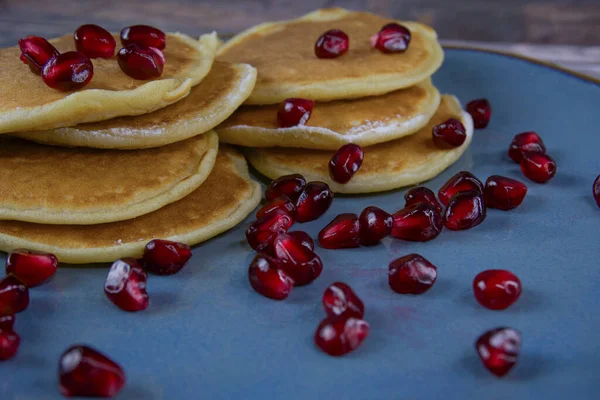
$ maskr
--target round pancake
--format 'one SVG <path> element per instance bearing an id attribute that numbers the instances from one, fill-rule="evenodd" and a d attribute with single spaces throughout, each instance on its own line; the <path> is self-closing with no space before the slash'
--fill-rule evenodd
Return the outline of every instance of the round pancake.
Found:
<path id="1" fill-rule="evenodd" d="M 0 49 L 0 133 L 37 130 L 71 126 L 81 123 L 105 120 L 119 116 L 144 114 L 162 108 L 183 98 L 189 94 L 191 87 L 199 83 L 208 73 L 212 65 L 218 44 L 216 33 L 202 36 L 199 41 L 178 33 L 167 35 L 167 46 L 164 51 L 166 61 L 162 75 L 159 79 L 148 81 L 133 79 L 121 71 L 115 55 L 109 59 L 93 58 L 94 75 L 90 83 L 81 90 L 73 92 L 63 92 L 50 88 L 19 59 L 20 51 L 18 47 Z M 75 50 L 73 35 L 66 35 L 51 41 L 60 52 Z"/>
<path id="2" fill-rule="evenodd" d="M 235 64 L 215 62 L 209 74 L 196 86 L 192 88 L 190 95 L 174 104 L 148 114 L 132 117 L 121 117 L 104 121 L 51 130 L 19 133 L 16 136 L 42 143 L 56 145 L 122 149 L 133 149 L 157 147 L 183 140 L 210 130 L 230 116 L 244 101 L 253 89 L 256 79 L 256 69 L 247 64 Z"/>
<path id="3" fill-rule="evenodd" d="M 154 211 L 191 193 L 206 179 L 213 167 L 218 149 L 218 137 L 213 131 L 184 141 L 161 147 L 134 151 L 105 150 L 46 146 L 7 136 L 0 136 L 0 219 L 15 220 L 49 224 L 96 224 L 129 219 Z"/>
<path id="4" fill-rule="evenodd" d="M 352 100 L 340 100 L 316 104 L 309 120 L 303 125 L 286 128 L 279 128 L 277 122 L 278 105 L 256 106 L 245 106 L 239 109 L 228 119 L 215 129 L 219 135 L 221 142 L 251 147 L 289 147 L 336 150 L 344 144 L 352 142 L 363 146 L 367 146 L 396 139 L 413 133 L 423 127 L 431 118 L 437 109 L 440 102 L 440 93 L 432 84 L 429 78 L 417 85 L 382 95 Z"/>
<path id="5" fill-rule="evenodd" d="M 209 239 L 237 225 L 253 211 L 260 201 L 261 195 L 261 186 L 250 178 L 246 162 L 242 156 L 227 146 L 223 146 L 220 150 L 213 170 L 205 182 L 188 196 L 159 210 L 131 220 L 98 225 L 44 225 L 13 221 L 0 221 L 0 250 L 8 252 L 18 248 L 24 248 L 52 253 L 56 255 L 61 262 L 77 264 L 100 262 L 111 262 L 124 257 L 140 257 L 147 242 L 156 238 L 168 239 L 193 245 Z"/>
<path id="6" fill-rule="evenodd" d="M 438 109 L 432 119 L 426 126 L 413 135 L 392 141 L 364 148 L 364 160 L 360 169 L 347 184 L 340 184 L 332 181 L 329 176 L 328 163 L 334 152 L 303 149 L 279 148 L 245 149 L 247 159 L 259 172 L 272 179 L 291 173 L 300 173 L 309 181 L 317 180 L 327 182 L 333 191 L 339 193 L 367 193 L 383 191 L 420 183 L 433 178 L 455 162 L 469 146 L 473 133 L 473 123 L 470 115 L 463 111 L 459 102 L 454 96 L 443 95 Z M 452 117 L 461 120 L 467 131 L 467 139 L 462 146 L 452 149 L 441 149 L 435 146 L 432 139 L 432 127 Z"/>
<path id="7" fill-rule="evenodd" d="M 246 104 L 275 104 L 292 97 L 308 98 L 317 101 L 358 98 L 377 95 L 412 86 L 432 75 L 443 62 L 443 51 L 432 28 L 417 22 L 399 22 L 411 31 L 412 39 L 405 53 L 385 54 L 371 47 L 369 38 L 392 20 L 364 12 L 352 12 L 339 8 L 317 10 L 295 20 L 261 24 L 237 35 L 219 49 L 218 60 L 238 63 L 249 63 L 258 69 L 257 85 Z M 349 52 L 333 59 L 318 59 L 314 53 L 314 45 L 318 37 L 329 29 L 340 29 L 348 34 L 350 42 Z"/>

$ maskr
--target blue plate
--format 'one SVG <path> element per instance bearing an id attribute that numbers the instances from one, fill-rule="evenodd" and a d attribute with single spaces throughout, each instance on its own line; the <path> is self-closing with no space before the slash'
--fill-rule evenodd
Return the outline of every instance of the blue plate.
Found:
<path id="1" fill-rule="evenodd" d="M 462 399 L 597 399 L 600 386 L 600 314 L 596 308 L 600 300 L 600 249 L 598 235 L 600 212 L 591 195 L 592 182 L 600 172 L 600 84 L 527 60 L 483 51 L 448 49 L 445 63 L 434 79 L 442 92 L 455 93 L 463 103 L 478 97 L 488 97 L 494 109 L 490 127 L 476 131 L 472 146 L 457 163 L 426 185 L 435 190 L 459 170 L 469 170 L 482 179 L 495 173 L 526 181 L 530 190 L 521 208 L 508 212 L 490 210 L 484 224 L 465 232 L 446 231 L 430 243 L 412 243 L 389 239 L 376 247 L 334 251 L 319 249 L 325 267 L 322 276 L 312 285 L 295 289 L 285 302 L 275 302 L 256 294 L 247 282 L 247 266 L 254 255 L 244 241 L 244 230 L 252 217 L 231 231 L 197 247 L 190 265 L 173 277 L 150 276 L 148 287 L 151 303 L 147 311 L 135 314 L 120 311 L 107 300 L 102 290 L 107 268 L 61 269 L 50 283 L 32 290 L 31 307 L 17 317 L 16 328 L 22 338 L 19 354 L 10 362 L 0 363 L 0 399 L 58 399 L 57 366 L 60 353 L 73 343 L 86 343 L 103 351 L 123 366 L 129 380 L 119 397 L 125 399 Z M 315 348 L 312 334 L 324 315 L 320 302 L 322 291 L 335 280 L 349 283 L 366 303 L 366 319 L 371 325 L 371 335 L 358 350 L 342 358 L 331 358 Z M 504 378 L 499 380 L 482 367 L 474 349 L 474 341 L 483 331 L 505 325 L 523 332 L 522 352 L 517 366 Z M 528 130 L 538 130 L 559 167 L 556 177 L 544 186 L 526 180 L 505 153 L 514 134 Z M 523 295 L 513 307 L 499 313 L 478 306 L 470 288 L 475 274 L 492 267 L 515 271 L 523 283 Z M 420 296 L 402 296 L 387 287 L 387 268 L 389 261 L 415 251 L 439 266 L 439 280 L 429 292 Z M 403 190 L 370 196 L 338 198 L 322 219 L 296 227 L 314 235 L 339 212 L 360 212 L 365 206 L 376 205 L 393 212 L 403 207 Z"/>

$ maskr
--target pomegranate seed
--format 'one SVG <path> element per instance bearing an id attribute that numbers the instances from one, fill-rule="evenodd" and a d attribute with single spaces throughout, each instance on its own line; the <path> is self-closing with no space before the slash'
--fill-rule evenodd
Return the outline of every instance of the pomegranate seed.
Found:
<path id="1" fill-rule="evenodd" d="M 397 238 L 405 240 L 422 242 L 431 240 L 435 238 L 441 233 L 443 226 L 442 216 L 438 213 L 434 207 L 427 203 L 419 203 L 405 208 L 397 212 L 393 216 L 393 222 L 391 235 Z"/>
<path id="2" fill-rule="evenodd" d="M 135 259 L 131 258 L 124 258 L 113 263 L 105 282 L 104 289 L 106 295 L 110 301 L 123 310 L 128 311 L 140 311 L 146 309 L 149 303 L 149 299 L 146 290 L 147 275 Z"/>
<path id="3" fill-rule="evenodd" d="M 392 290 L 401 294 L 422 294 L 431 288 L 437 279 L 437 268 L 427 260 L 418 254 L 409 254 L 409 255 L 399 258 L 389 264 L 389 269 L 388 282 Z"/>
<path id="4" fill-rule="evenodd" d="M 280 210 L 289 214 L 292 219 L 296 219 L 296 208 L 293 202 L 286 196 L 282 195 L 270 201 L 264 205 L 257 211 L 256 215 L 257 219 L 259 219 L 272 212 L 275 210 Z"/>
<path id="5" fill-rule="evenodd" d="M 74 34 L 76 49 L 91 58 L 111 58 L 114 54 L 116 46 L 116 42 L 112 34 L 100 26 L 92 24 L 87 24 L 79 27 Z"/>
<path id="6" fill-rule="evenodd" d="M 521 333 L 511 328 L 502 327 L 488 331 L 478 338 L 475 345 L 478 354 L 485 367 L 496 376 L 501 377 L 505 375 L 513 368 L 517 361 L 519 355 L 521 342 Z"/>
<path id="7" fill-rule="evenodd" d="M 158 239 L 154 239 L 147 244 L 144 250 L 143 257 L 144 268 L 158 275 L 171 275 L 180 271 L 192 256 L 191 248 L 187 244 L 171 241 Z"/>
<path id="8" fill-rule="evenodd" d="M 295 239 L 300 242 L 303 246 L 312 251 L 314 251 L 314 242 L 310 235 L 303 231 L 295 231 L 287 233 L 291 236 Z"/>
<path id="9" fill-rule="evenodd" d="M 158 29 L 151 26 L 143 25 L 135 25 L 124 28 L 121 32 L 120 36 L 123 46 L 128 46 L 132 44 L 135 44 L 141 47 L 151 47 L 162 50 L 166 47 L 166 37 L 165 33 Z"/>
<path id="10" fill-rule="evenodd" d="M 58 50 L 44 38 L 35 36 L 28 36 L 21 39 L 18 42 L 21 52 L 20 59 L 30 67 L 31 71 L 39 75 L 41 74 L 42 69 L 47 62 L 52 58 L 59 55 Z"/>
<path id="11" fill-rule="evenodd" d="M 407 50 L 411 40 L 411 33 L 409 29 L 397 23 L 389 23 L 381 28 L 379 32 L 371 37 L 371 46 L 384 53 L 401 53 Z"/>
<path id="12" fill-rule="evenodd" d="M 351 352 L 360 346 L 363 341 L 367 338 L 370 328 L 369 324 L 364 320 L 351 317 L 336 316 L 324 319 L 319 325 L 315 333 L 315 344 L 324 352 L 332 356 L 341 356 Z"/>
<path id="13" fill-rule="evenodd" d="M 487 99 L 476 99 L 469 102 L 466 107 L 466 111 L 470 114 L 473 119 L 475 129 L 481 129 L 486 128 L 488 124 L 491 116 L 491 105 Z"/>
<path id="14" fill-rule="evenodd" d="M 12 274 L 22 282 L 29 287 L 38 286 L 54 275 L 57 269 L 58 263 L 57 257 L 52 254 L 38 252 L 20 249 L 14 251 L 9 254 L 6 260 L 6 275 Z"/>
<path id="15" fill-rule="evenodd" d="M 254 258 L 249 266 L 248 275 L 250 283 L 253 289 L 260 294 L 266 297 L 278 300 L 282 300 L 288 297 L 294 285 L 294 281 L 281 267 L 277 260 L 263 253 L 259 253 Z"/>
<path id="16" fill-rule="evenodd" d="M 556 173 L 557 169 L 556 163 L 551 157 L 545 154 L 532 152 L 522 152 L 522 160 L 520 164 L 521 170 L 524 175 L 531 180 L 538 183 L 544 183 L 553 178 Z"/>
<path id="17" fill-rule="evenodd" d="M 360 244 L 364 246 L 369 246 L 377 244 L 384 238 L 390 234 L 392 229 L 393 219 L 391 215 L 377 207 L 371 206 L 364 209 L 361 213 L 359 217 L 360 235 L 359 233 Z"/>
<path id="18" fill-rule="evenodd" d="M 518 277 L 511 272 L 506 270 L 487 270 L 480 273 L 474 278 L 473 287 L 475 297 L 480 304 L 488 309 L 497 310 L 504 310 L 517 301 L 521 293 L 521 283 Z"/>
<path id="19" fill-rule="evenodd" d="M 545 154 L 546 152 L 546 148 L 540 136 L 535 132 L 525 132 L 515 135 L 512 141 L 508 151 L 508 155 L 511 159 L 517 163 L 520 163 L 522 159 L 522 152 L 535 152 Z"/>
<path id="20" fill-rule="evenodd" d="M 74 91 L 82 88 L 90 82 L 94 73 L 93 65 L 91 61 L 85 54 L 75 51 L 70 51 L 51 58 L 44 66 L 41 73 L 44 83 L 51 88 L 62 91 Z"/>
<path id="21" fill-rule="evenodd" d="M 326 289 L 322 298 L 322 302 L 326 313 L 328 317 L 333 317 L 338 316 L 359 318 L 362 319 L 364 315 L 364 305 L 361 299 L 356 294 L 349 285 L 341 282 L 335 282 Z"/>
<path id="22" fill-rule="evenodd" d="M 289 214 L 280 210 L 274 210 L 274 211 L 257 220 L 246 229 L 246 237 L 248 242 L 252 248 L 258 251 L 262 251 L 271 245 L 275 237 L 279 233 L 286 233 L 292 225 L 293 221 Z"/>
<path id="23" fill-rule="evenodd" d="M 13 314 L 8 315 L 0 316 L 0 331 L 5 331 L 5 332 L 9 331 L 13 331 L 14 323 L 15 318 Z"/>
<path id="24" fill-rule="evenodd" d="M 406 202 L 405 207 L 411 206 L 421 202 L 429 204 L 435 208 L 438 213 L 442 213 L 443 207 L 439 202 L 436 197 L 433 191 L 423 186 L 411 188 L 405 195 L 404 198 Z"/>
<path id="25" fill-rule="evenodd" d="M 484 190 L 484 187 L 481 181 L 468 171 L 460 171 L 448 180 L 438 191 L 438 197 L 441 203 L 445 206 L 447 206 L 451 198 L 458 192 L 471 190 L 483 194 Z"/>
<path id="26" fill-rule="evenodd" d="M 306 180 L 301 174 L 292 174 L 279 177 L 279 178 L 271 182 L 265 191 L 265 198 L 269 201 L 273 200 L 283 195 L 287 196 L 291 201 L 296 202 L 306 185 Z"/>
<path id="27" fill-rule="evenodd" d="M 442 123 L 434 126 L 432 130 L 432 135 L 434 143 L 436 146 L 443 149 L 446 148 L 460 147 L 465 141 L 467 136 L 465 127 L 460 121 L 454 118 L 450 118 Z"/>
<path id="28" fill-rule="evenodd" d="M 310 250 L 293 237 L 287 234 L 280 234 L 275 237 L 273 244 L 274 253 L 283 270 L 293 279 L 295 285 L 300 286 L 309 284 L 313 281 L 321 274 L 323 266 L 320 258 L 317 254 Z"/>
<path id="29" fill-rule="evenodd" d="M 164 56 L 161 51 L 155 48 L 143 48 L 135 44 L 131 44 L 118 51 L 117 55 L 118 62 L 122 71 L 129 76 L 135 79 L 142 80 L 148 80 L 157 78 L 162 75 L 164 64 Z"/>
<path id="30" fill-rule="evenodd" d="M 126 380 L 124 372 L 120 366 L 105 355 L 94 349 L 84 345 L 75 345 L 66 350 L 61 356 L 59 360 L 59 383 L 61 394 L 67 397 L 113 397 L 121 390 L 124 385 Z"/>
<path id="31" fill-rule="evenodd" d="M 593 184 L 593 195 L 597 205 L 600 207 L 600 174 L 596 179 Z"/>
<path id="32" fill-rule="evenodd" d="M 525 198 L 527 191 L 527 186 L 521 182 L 513 179 L 497 175 L 493 175 L 486 180 L 484 193 L 485 205 L 490 208 L 495 208 L 503 210 L 510 210 L 519 206 Z"/>
<path id="33" fill-rule="evenodd" d="M 445 226 L 451 230 L 464 230 L 472 228 L 482 223 L 486 217 L 486 207 L 483 197 L 480 193 L 473 191 L 467 191 L 463 192 L 460 192 L 453 196 L 445 212 Z"/>
<path id="34" fill-rule="evenodd" d="M 352 248 L 359 247 L 359 231 L 360 229 L 358 216 L 355 214 L 349 213 L 345 213 L 337 216 L 326 226 L 319 232 L 318 239 L 319 243 L 323 248 L 330 249 Z"/>
<path id="35" fill-rule="evenodd" d="M 333 29 L 327 31 L 318 38 L 315 44 L 314 50 L 317 57 L 321 59 L 335 58 L 347 53 L 349 46 L 349 39 L 346 33 L 337 29 Z"/>
<path id="36" fill-rule="evenodd" d="M 360 146 L 352 143 L 341 146 L 329 161 L 329 175 L 333 181 L 343 184 L 348 182 L 361 166 L 364 158 L 364 152 Z"/>
<path id="37" fill-rule="evenodd" d="M 333 193 L 325 182 L 315 181 L 307 184 L 298 198 L 296 203 L 297 215 L 297 222 L 304 222 L 311 221 L 317 219 L 327 211 L 333 202 Z"/>
<path id="38" fill-rule="evenodd" d="M 0 361 L 4 361 L 13 358 L 16 354 L 18 350 L 20 343 L 20 336 L 12 330 L 8 331 L 0 330 Z"/>
<path id="39" fill-rule="evenodd" d="M 277 117 L 279 127 L 286 128 L 305 124 L 309 119 L 315 104 L 315 101 L 299 98 L 288 98 L 282 102 L 278 110 Z"/>
<path id="40" fill-rule="evenodd" d="M 26 285 L 13 275 L 9 275 L 0 280 L 0 316 L 12 315 L 23 311 L 29 306 L 29 291 Z"/>

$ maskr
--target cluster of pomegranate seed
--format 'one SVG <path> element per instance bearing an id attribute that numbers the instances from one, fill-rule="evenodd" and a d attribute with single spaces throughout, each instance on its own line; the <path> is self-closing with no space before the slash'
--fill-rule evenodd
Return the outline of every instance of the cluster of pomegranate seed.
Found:
<path id="1" fill-rule="evenodd" d="M 535 182 L 540 183 L 544 183 L 553 178 L 556 173 L 557 167 L 555 162 L 550 156 L 546 154 L 546 148 L 540 136 L 535 132 L 525 132 L 515 135 L 508 150 L 508 156 L 515 162 L 520 164 L 521 171 L 526 177 Z"/>
<path id="2" fill-rule="evenodd" d="M 277 115 L 278 126 L 282 128 L 287 128 L 300 125 L 305 125 L 309 119 L 314 108 L 315 102 L 311 100 L 299 98 L 288 98 L 280 104 Z"/>
<path id="3" fill-rule="evenodd" d="M 356 144 L 351 143 L 342 145 L 332 157 L 328 165 L 329 170 L 329 174 L 332 180 L 339 183 L 344 184 L 348 182 L 358 170 L 361 166 L 364 158 L 364 153 L 361 147 Z"/>
<path id="4" fill-rule="evenodd" d="M 324 248 L 329 249 L 354 248 L 361 246 L 373 246 L 392 233 L 392 216 L 383 210 L 377 207 L 367 207 L 361 212 L 360 216 L 350 213 L 341 214 L 337 216 L 319 232 L 318 237 L 319 244 Z"/>

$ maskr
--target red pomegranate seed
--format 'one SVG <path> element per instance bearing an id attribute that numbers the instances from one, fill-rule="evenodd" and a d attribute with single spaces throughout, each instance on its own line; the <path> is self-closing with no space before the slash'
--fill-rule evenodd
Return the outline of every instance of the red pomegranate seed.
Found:
<path id="1" fill-rule="evenodd" d="M 119 365 L 105 355 L 90 347 L 83 345 L 75 345 L 66 350 L 61 356 L 59 360 L 59 383 L 61 394 L 67 397 L 112 397 L 117 395 L 124 385 L 126 381 L 125 373 Z"/>
<path id="2" fill-rule="evenodd" d="M 6 275 L 12 274 L 29 287 L 38 286 L 54 275 L 57 269 L 58 263 L 57 257 L 52 254 L 44 253 L 21 249 L 12 251 L 6 259 Z"/>
<path id="3" fill-rule="evenodd" d="M 461 146 L 465 141 L 467 136 L 465 127 L 460 121 L 454 118 L 450 118 L 442 123 L 434 126 L 432 130 L 432 135 L 434 143 L 436 146 L 443 149 L 457 147 Z"/>
<path id="4" fill-rule="evenodd" d="M 437 279 L 437 268 L 427 260 L 418 254 L 409 254 L 409 255 L 399 258 L 389 264 L 389 268 L 388 283 L 392 290 L 401 294 L 422 294 L 431 288 Z"/>
<path id="5" fill-rule="evenodd" d="M 283 195 L 287 196 L 292 202 L 296 202 L 306 185 L 306 180 L 301 174 L 292 174 L 279 177 L 278 179 L 271 181 L 271 182 L 265 191 L 265 198 L 269 201 L 273 200 Z"/>
<path id="6" fill-rule="evenodd" d="M 483 194 L 484 190 L 482 182 L 476 177 L 468 171 L 460 171 L 448 180 L 438 191 L 438 197 L 441 203 L 445 206 L 447 206 L 451 198 L 458 192 L 471 190 Z"/>
<path id="7" fill-rule="evenodd" d="M 593 195 L 597 205 L 600 207 L 600 174 L 596 179 L 593 184 Z"/>
<path id="8" fill-rule="evenodd" d="M 438 213 L 442 213 L 443 207 L 439 202 L 436 197 L 433 191 L 423 186 L 411 188 L 405 195 L 404 198 L 406 202 L 405 207 L 411 206 L 421 202 L 429 204 L 435 208 Z"/>
<path id="9" fill-rule="evenodd" d="M 518 277 L 511 272 L 506 270 L 487 270 L 480 273 L 474 278 L 473 287 L 475 297 L 480 304 L 488 309 L 497 310 L 502 310 L 507 308 L 517 301 L 521 293 L 521 283 Z"/>
<path id="10" fill-rule="evenodd" d="M 305 124 L 309 119 L 315 104 L 315 101 L 299 98 L 289 98 L 283 101 L 278 109 L 277 118 L 279 127 L 286 128 Z"/>
<path id="11" fill-rule="evenodd" d="M 14 318 L 14 314 L 12 314 L 8 315 L 0 316 L 0 331 L 13 331 L 15 316 Z"/>
<path id="12" fill-rule="evenodd" d="M 287 234 L 280 234 L 275 237 L 273 244 L 274 252 L 276 258 L 280 264 L 282 269 L 292 278 L 296 286 L 306 285 L 312 282 L 321 274 L 323 266 L 320 258 L 317 254 L 310 250 L 293 237 Z"/>
<path id="13" fill-rule="evenodd" d="M 23 311 L 29 306 L 29 291 L 26 285 L 13 275 L 9 275 L 0 280 L 0 316 L 12 315 Z"/>
<path id="14" fill-rule="evenodd" d="M 481 129 L 486 128 L 488 124 L 491 116 L 491 105 L 487 99 L 476 99 L 469 102 L 466 107 L 466 111 L 470 114 L 473 119 L 475 129 Z"/>
<path id="15" fill-rule="evenodd" d="M 445 226 L 451 230 L 464 230 L 472 228 L 482 223 L 486 217 L 486 206 L 483 197 L 480 193 L 473 191 L 466 191 L 464 192 L 460 192 L 453 196 L 447 207 L 445 214 Z"/>
<path id="16" fill-rule="evenodd" d="M 288 297 L 294 285 L 294 281 L 282 268 L 277 260 L 263 253 L 259 253 L 254 258 L 249 266 L 248 275 L 250 284 L 255 291 L 266 297 L 278 300 L 282 300 Z"/>
<path id="17" fill-rule="evenodd" d="M 384 238 L 391 234 L 393 219 L 391 215 L 377 207 L 371 206 L 364 209 L 361 213 L 359 217 L 360 235 L 359 233 L 360 244 L 364 246 L 369 246 L 377 244 Z"/>
<path id="18" fill-rule="evenodd" d="M 171 241 L 158 239 L 154 239 L 147 244 L 144 250 L 143 257 L 143 263 L 145 269 L 159 275 L 171 275 L 180 271 L 192 256 L 191 248 L 187 244 Z"/>
<path id="19" fill-rule="evenodd" d="M 312 251 L 314 251 L 314 242 L 310 235 L 303 231 L 295 231 L 291 232 L 288 232 L 288 235 L 292 236 L 292 237 L 300 242 L 303 246 Z"/>
<path id="20" fill-rule="evenodd" d="M 94 73 L 93 65 L 91 61 L 85 54 L 75 51 L 70 51 L 51 58 L 44 66 L 41 73 L 44 83 L 51 88 L 62 91 L 74 91 L 82 88 L 90 82 Z"/>
<path id="21" fill-rule="evenodd" d="M 324 319 L 319 325 L 315 333 L 315 344 L 324 352 L 332 356 L 341 356 L 351 352 L 360 346 L 363 341 L 367 338 L 370 330 L 369 324 L 364 320 L 351 317 L 349 318 L 342 316 L 336 316 Z"/>
<path id="22" fill-rule="evenodd" d="M 551 157 L 545 154 L 532 152 L 522 152 L 522 160 L 520 164 L 521 170 L 524 175 L 531 180 L 538 183 L 544 183 L 553 178 L 556 173 L 557 169 L 556 163 Z"/>
<path id="23" fill-rule="evenodd" d="M 329 175 L 333 181 L 343 184 L 348 182 L 361 166 L 364 158 L 364 152 L 360 146 L 352 143 L 341 146 L 329 161 Z"/>
<path id="24" fill-rule="evenodd" d="M 111 267 L 105 282 L 104 289 L 106 295 L 110 301 L 123 310 L 128 311 L 140 311 L 146 309 L 149 303 L 149 298 L 146 289 L 147 275 L 135 259 L 131 258 L 124 258 L 113 263 Z"/>
<path id="25" fill-rule="evenodd" d="M 505 376 L 515 365 L 519 356 L 521 341 L 521 333 L 511 328 L 502 327 L 488 331 L 478 338 L 475 344 L 476 349 L 479 356 L 485 367 L 496 376 L 501 377 Z"/>
<path id="26" fill-rule="evenodd" d="M 364 315 L 364 305 L 361 299 L 356 294 L 349 285 L 342 282 L 335 282 L 326 289 L 322 298 L 322 302 L 326 313 L 328 317 L 342 316 L 345 317 L 352 317 L 362 319 Z"/>
<path id="27" fill-rule="evenodd" d="M 379 32 L 371 37 L 371 46 L 384 53 L 401 53 L 407 50 L 411 40 L 411 33 L 409 29 L 397 23 L 389 23 L 381 28 Z"/>
<path id="28" fill-rule="evenodd" d="M 143 25 L 136 25 L 124 28 L 121 32 L 120 36 L 123 46 L 128 46 L 132 44 L 135 44 L 141 47 L 153 47 L 162 51 L 166 46 L 166 37 L 165 33 L 158 29 L 151 26 Z"/>
<path id="29" fill-rule="evenodd" d="M 100 26 L 92 24 L 87 24 L 79 27 L 74 34 L 74 38 L 76 49 L 91 58 L 111 58 L 114 54 L 116 46 L 116 42 L 112 34 Z"/>
<path id="30" fill-rule="evenodd" d="M 18 351 L 20 343 L 20 336 L 12 330 L 8 331 L 0 330 L 0 361 L 5 361 L 10 359 L 14 357 Z"/>
<path id="31" fill-rule="evenodd" d="M 540 136 L 535 132 L 525 132 L 515 135 L 512 141 L 508 151 L 508 155 L 511 159 L 517 163 L 520 163 L 522 159 L 522 152 L 546 153 L 546 148 Z"/>
<path id="32" fill-rule="evenodd" d="M 337 29 L 333 29 L 327 31 L 318 38 L 315 44 L 314 50 L 317 57 L 321 59 L 335 58 L 347 53 L 349 46 L 349 36 L 344 32 Z"/>
<path id="33" fill-rule="evenodd" d="M 307 184 L 298 198 L 296 203 L 297 215 L 297 222 L 304 222 L 311 221 L 317 219 L 327 211 L 333 202 L 333 193 L 325 182 L 315 181 Z"/>
<path id="34" fill-rule="evenodd" d="M 158 49 L 154 48 L 144 48 L 135 44 L 131 44 L 118 51 L 117 55 L 118 62 L 122 71 L 129 76 L 138 80 L 148 80 L 157 78 L 162 75 L 164 64 L 164 57 Z"/>
<path id="35" fill-rule="evenodd" d="M 484 198 L 486 207 L 504 210 L 510 210 L 519 206 L 524 199 L 527 193 L 527 186 L 521 182 L 513 179 L 497 175 L 493 175 L 486 180 L 484 192 Z"/>
<path id="36" fill-rule="evenodd" d="M 259 219 L 272 212 L 275 210 L 280 210 L 284 212 L 288 213 L 293 220 L 296 218 L 296 208 L 293 202 L 286 196 L 282 195 L 272 200 L 265 204 L 257 211 L 256 215 L 257 219 Z"/>
<path id="37" fill-rule="evenodd" d="M 21 39 L 18 42 L 21 52 L 20 59 L 30 67 L 31 71 L 39 75 L 41 74 L 42 69 L 47 62 L 52 58 L 59 55 L 58 50 L 44 38 L 35 36 L 28 36 Z"/>
<path id="38" fill-rule="evenodd" d="M 359 247 L 359 231 L 360 229 L 358 215 L 350 213 L 345 213 L 337 216 L 319 232 L 318 239 L 319 243 L 323 248 L 330 249 L 352 248 Z"/>
<path id="39" fill-rule="evenodd" d="M 246 229 L 246 237 L 249 244 L 252 248 L 258 251 L 262 251 L 271 245 L 275 237 L 279 233 L 286 233 L 292 225 L 293 221 L 289 214 L 280 210 L 276 210 L 257 220 Z"/>
<path id="40" fill-rule="evenodd" d="M 443 226 L 442 216 L 438 213 L 434 207 L 427 203 L 419 203 L 405 208 L 393 214 L 393 222 L 391 234 L 393 237 L 405 240 L 422 242 L 431 240 L 435 238 L 441 233 Z"/>

